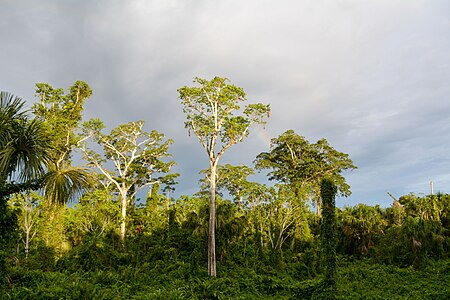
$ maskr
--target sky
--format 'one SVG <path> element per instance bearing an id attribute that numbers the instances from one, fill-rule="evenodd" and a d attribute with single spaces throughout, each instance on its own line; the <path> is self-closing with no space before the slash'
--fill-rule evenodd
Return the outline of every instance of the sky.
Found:
<path id="1" fill-rule="evenodd" d="M 242 143 L 234 146 L 225 153 L 220 163 L 253 165 L 253 161 L 259 153 L 269 151 L 270 140 L 290 129 L 305 137 L 312 143 L 323 137 L 337 150 L 348 154 L 358 169 L 344 174 L 353 191 L 350 197 L 337 199 L 337 206 L 363 204 L 388 206 L 392 203 L 387 191 L 398 197 L 407 193 L 429 194 L 432 180 L 435 192 L 450 193 L 450 0 L 380 0 L 368 1 L 346 0 L 303 0 L 299 1 L 235 0 L 160 0 L 37 1 L 0 0 L 0 88 L 33 103 L 35 84 L 42 81 L 66 89 L 78 79 L 87 82 L 93 90 L 93 95 L 85 104 L 84 119 L 101 118 L 109 131 L 120 124 L 144 119 L 147 132 L 156 129 L 175 141 L 169 150 L 177 164 L 173 171 L 180 173 L 175 195 L 191 195 L 198 190 L 199 171 L 208 167 L 208 157 L 196 138 L 188 135 L 177 89 L 186 86 L 193 86 L 193 77 L 211 79 L 215 76 L 228 77 L 231 83 L 244 89 L 249 103 L 260 102 L 271 105 L 271 115 L 266 127 L 252 127 L 250 136 Z M 253 180 L 266 180 L 264 174 L 258 174 Z"/>

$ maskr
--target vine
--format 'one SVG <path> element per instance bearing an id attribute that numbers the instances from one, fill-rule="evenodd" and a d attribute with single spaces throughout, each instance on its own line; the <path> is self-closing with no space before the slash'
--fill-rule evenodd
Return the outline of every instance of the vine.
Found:
<path id="1" fill-rule="evenodd" d="M 331 180 L 325 179 L 321 181 L 321 195 L 323 207 L 321 225 L 321 235 L 322 250 L 324 254 L 325 276 L 323 284 L 328 299 L 332 299 L 336 293 L 336 225 L 335 202 L 335 197 L 337 193 L 337 188 Z"/>

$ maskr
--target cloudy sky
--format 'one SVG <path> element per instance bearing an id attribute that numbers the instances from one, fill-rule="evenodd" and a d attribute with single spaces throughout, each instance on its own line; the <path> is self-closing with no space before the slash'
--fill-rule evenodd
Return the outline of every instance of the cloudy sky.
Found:
<path id="1" fill-rule="evenodd" d="M 97 117 L 103 120 L 109 129 L 128 121 L 145 120 L 147 131 L 157 129 L 176 141 L 170 149 L 177 164 L 176 171 L 181 173 L 176 194 L 192 194 L 198 190 L 198 171 L 207 167 L 207 157 L 197 140 L 187 134 L 177 89 L 191 83 L 195 76 L 210 79 L 215 76 L 228 77 L 232 83 L 245 89 L 249 102 L 271 103 L 272 113 L 266 128 L 254 128 L 249 138 L 226 153 L 222 163 L 251 165 L 256 155 L 269 149 L 268 140 L 290 129 L 314 142 L 323 137 L 335 148 L 350 155 L 358 169 L 345 175 L 353 190 L 352 197 L 337 200 L 339 205 L 353 205 L 361 202 L 389 206 L 392 201 L 386 192 L 399 196 L 410 192 L 429 194 L 432 180 L 436 191 L 450 193 L 450 2 L 446 0 L 376 0 L 372 1 L 340 0 L 271 1 L 261 0 L 188 1 L 184 0 L 76 1 L 45 1 L 0 0 L 0 89 L 21 97 L 31 104 L 34 100 L 34 84 L 45 81 L 56 87 L 66 88 L 79 79 L 86 81 L 95 93 L 86 103 L 85 118 Z"/>

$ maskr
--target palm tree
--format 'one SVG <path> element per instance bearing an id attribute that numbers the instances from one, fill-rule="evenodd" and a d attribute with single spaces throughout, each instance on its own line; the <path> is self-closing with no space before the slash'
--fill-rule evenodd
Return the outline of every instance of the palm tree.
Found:
<path id="1" fill-rule="evenodd" d="M 48 150 L 46 146 L 46 137 L 40 123 L 34 120 L 29 120 L 23 109 L 24 103 L 21 99 L 5 92 L 1 92 L 0 95 L 0 239 L 3 243 L 0 243 L 0 281 L 5 274 L 3 271 L 6 270 L 5 252 L 9 247 L 9 243 L 13 242 L 15 238 L 14 234 L 17 224 L 17 217 L 8 206 L 6 201 L 11 194 L 30 189 L 35 189 L 39 187 L 40 183 L 40 177 L 45 171 L 45 165 L 48 159 Z"/>
<path id="2" fill-rule="evenodd" d="M 78 194 L 84 191 L 89 185 L 89 176 L 83 168 L 68 166 L 63 169 L 57 168 L 51 158 L 50 138 L 45 129 L 42 122 L 35 119 L 30 120 L 23 109 L 25 101 L 6 92 L 1 92 L 0 99 L 0 185 L 3 197 L 23 190 L 44 188 L 46 198 L 50 204 L 63 204 L 73 199 Z"/>

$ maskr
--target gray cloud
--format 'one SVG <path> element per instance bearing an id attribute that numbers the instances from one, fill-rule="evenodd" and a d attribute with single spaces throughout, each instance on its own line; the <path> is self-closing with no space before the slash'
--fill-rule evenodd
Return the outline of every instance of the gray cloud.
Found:
<path id="1" fill-rule="evenodd" d="M 325 137 L 336 149 L 350 154 L 359 168 L 347 175 L 354 193 L 349 199 L 338 200 L 342 204 L 366 203 L 388 205 L 392 201 L 386 194 L 387 190 L 398 195 L 410 192 L 427 193 L 429 180 L 435 181 L 435 189 L 450 193 L 449 157 L 450 139 L 450 5 L 445 1 L 375 1 L 370 3 L 357 1 L 188 1 L 3 1 L 0 23 L 0 60 L 3 71 L 0 75 L 0 88 L 32 101 L 35 82 L 46 82 L 59 87 L 68 87 L 77 79 L 86 80 L 94 90 L 94 95 L 86 104 L 85 118 L 100 117 L 110 128 L 125 122 L 141 119 L 146 121 L 148 130 L 157 129 L 176 141 L 172 149 L 181 177 L 177 193 L 191 193 L 197 190 L 198 171 L 207 165 L 206 156 L 194 137 L 189 137 L 183 125 L 184 117 L 177 96 L 177 89 L 185 85 L 191 85 L 193 77 L 227 76 L 234 84 L 245 88 L 250 102 L 262 101 L 272 105 L 272 114 L 265 131 L 257 127 L 247 141 L 230 149 L 222 162 L 251 164 L 257 154 L 268 149 L 264 136 L 275 137 L 290 128 L 312 141 Z"/>

